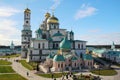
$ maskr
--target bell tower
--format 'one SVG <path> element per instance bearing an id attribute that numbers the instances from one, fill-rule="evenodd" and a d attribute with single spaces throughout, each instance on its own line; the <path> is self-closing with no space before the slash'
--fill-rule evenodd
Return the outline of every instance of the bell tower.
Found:
<path id="1" fill-rule="evenodd" d="M 30 22 L 31 13 L 30 9 L 26 8 L 24 12 L 24 23 L 21 37 L 21 56 L 22 58 L 26 58 L 27 57 L 28 49 L 30 46 L 30 41 L 32 37 L 32 34 Z"/>

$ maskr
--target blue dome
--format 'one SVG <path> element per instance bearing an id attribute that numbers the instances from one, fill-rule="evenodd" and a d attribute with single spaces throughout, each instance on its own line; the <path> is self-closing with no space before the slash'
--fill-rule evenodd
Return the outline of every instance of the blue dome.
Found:
<path id="1" fill-rule="evenodd" d="M 71 49 L 71 44 L 69 40 L 68 41 L 67 37 L 65 37 L 60 44 L 59 48 L 60 46 L 60 49 Z"/>
<path id="2" fill-rule="evenodd" d="M 65 57 L 64 59 L 63 55 L 58 54 L 54 56 L 53 61 L 65 61 Z"/>

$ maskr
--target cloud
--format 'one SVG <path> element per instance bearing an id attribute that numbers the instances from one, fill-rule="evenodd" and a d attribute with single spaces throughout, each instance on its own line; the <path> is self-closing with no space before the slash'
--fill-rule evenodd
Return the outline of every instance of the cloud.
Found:
<path id="1" fill-rule="evenodd" d="M 0 45 L 10 45 L 11 41 L 15 41 L 13 42 L 17 45 L 20 44 L 20 31 L 17 27 L 17 21 L 9 19 L 14 15 L 17 15 L 15 14 L 22 12 L 20 10 L 13 8 L 15 7 L 7 6 L 0 6 Z"/>
<path id="2" fill-rule="evenodd" d="M 61 1 L 62 0 L 51 0 L 54 2 L 52 6 L 51 5 L 50 9 L 55 9 L 60 5 Z"/>
<path id="3" fill-rule="evenodd" d="M 95 7 L 90 6 L 86 4 L 83 4 L 79 10 L 77 12 L 74 17 L 76 20 L 90 16 L 94 15 L 97 10 Z"/>
<path id="4" fill-rule="evenodd" d="M 10 42 L 13 40 L 16 44 L 20 44 L 20 30 L 16 28 L 18 27 L 16 27 L 17 23 L 15 21 L 7 19 L 3 19 L 1 20 L 0 21 L 0 45 L 10 45 Z"/>
<path id="5" fill-rule="evenodd" d="M 11 7 L 0 7 L 0 17 L 11 17 L 9 16 L 15 15 L 15 14 L 20 12 L 21 11 Z"/>
<path id="6" fill-rule="evenodd" d="M 113 42 L 114 40 L 115 44 L 120 44 L 120 33 L 118 32 L 119 33 L 116 32 L 114 33 L 110 33 L 104 34 L 100 33 L 102 34 L 90 34 L 79 36 L 78 34 L 77 37 L 79 37 L 81 39 L 88 41 L 87 45 L 88 44 L 97 45 L 95 44 L 99 45 L 106 44 L 104 45 L 112 44 L 112 40 Z"/>

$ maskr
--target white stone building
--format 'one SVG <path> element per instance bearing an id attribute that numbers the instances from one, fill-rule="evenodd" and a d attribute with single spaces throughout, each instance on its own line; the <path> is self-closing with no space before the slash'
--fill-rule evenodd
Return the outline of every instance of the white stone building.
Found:
<path id="1" fill-rule="evenodd" d="M 108 50 L 102 54 L 102 57 L 112 61 L 113 62 L 115 62 L 120 63 L 120 51 L 118 51 L 115 49 L 115 45 L 113 41 L 113 45 L 112 43 L 111 48 L 112 49 Z"/>
<path id="2" fill-rule="evenodd" d="M 25 9 L 24 14 L 24 23 L 22 33 L 22 53 L 21 53 L 23 58 L 27 58 L 27 61 L 44 61 L 49 54 L 49 53 L 54 52 L 52 53 L 57 53 L 58 49 L 59 51 L 59 46 L 60 42 L 65 38 L 63 37 L 68 37 L 66 38 L 70 41 L 71 47 L 71 52 L 75 52 L 77 56 L 81 57 L 80 56 L 81 54 L 85 54 L 86 50 L 86 41 L 78 40 L 74 40 L 74 33 L 71 29 L 71 31 L 67 31 L 66 29 L 61 29 L 59 25 L 59 21 L 57 17 L 56 18 L 54 14 L 51 15 L 51 14 L 47 12 L 45 15 L 45 18 L 41 24 L 35 32 L 36 37 L 34 38 L 32 38 L 32 32 L 30 24 L 30 16 L 31 12 L 29 8 Z"/>

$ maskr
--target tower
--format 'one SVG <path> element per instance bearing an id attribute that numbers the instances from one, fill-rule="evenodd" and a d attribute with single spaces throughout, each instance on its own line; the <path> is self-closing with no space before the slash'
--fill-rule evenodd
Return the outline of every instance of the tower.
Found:
<path id="1" fill-rule="evenodd" d="M 15 53 L 15 46 L 12 40 L 10 47 L 11 53 Z"/>
<path id="2" fill-rule="evenodd" d="M 70 40 L 74 40 L 74 33 L 71 29 L 70 34 Z"/>
<path id="3" fill-rule="evenodd" d="M 115 50 L 115 46 L 114 41 L 111 46 L 111 50 Z"/>
<path id="4" fill-rule="evenodd" d="M 27 56 L 27 52 L 29 51 L 27 51 L 30 46 L 30 41 L 32 37 L 32 34 L 30 22 L 30 17 L 31 13 L 30 9 L 26 8 L 24 12 L 24 23 L 21 37 L 22 38 L 21 41 L 21 56 L 22 58 L 26 58 Z"/>

